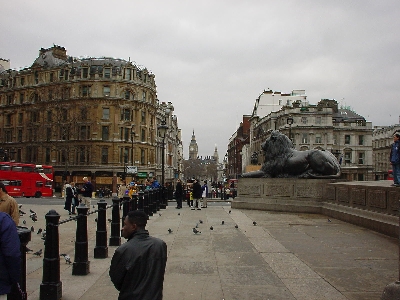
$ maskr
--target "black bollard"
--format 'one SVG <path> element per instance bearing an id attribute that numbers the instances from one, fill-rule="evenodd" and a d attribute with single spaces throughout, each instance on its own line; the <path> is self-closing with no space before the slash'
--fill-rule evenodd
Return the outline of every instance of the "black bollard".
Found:
<path id="1" fill-rule="evenodd" d="M 149 190 L 146 189 L 144 192 L 144 196 L 143 207 L 144 212 L 149 216 L 150 216 L 149 207 Z"/>
<path id="2" fill-rule="evenodd" d="M 148 204 L 149 216 L 153 216 L 153 206 L 152 193 L 152 189 L 149 189 L 148 192 Z"/>
<path id="3" fill-rule="evenodd" d="M 167 192 L 165 188 L 166 187 L 162 187 L 160 188 L 161 192 L 160 205 L 160 209 L 165 209 L 166 207 L 166 196 L 167 198 L 166 192 Z"/>
<path id="4" fill-rule="evenodd" d="M 106 214 L 107 210 L 107 202 L 103 199 L 97 202 L 98 206 L 98 218 L 97 222 L 96 241 L 96 245 L 94 249 L 94 258 L 107 258 L 108 256 L 107 237 L 107 218 Z"/>
<path id="5" fill-rule="evenodd" d="M 31 230 L 26 227 L 17 226 L 17 230 L 20 242 L 21 262 L 21 273 L 19 283 L 21 289 L 26 295 L 26 251 L 27 245 L 31 239 Z M 9 295 L 8 293 L 7 299 L 19 299 L 19 293 L 18 288 L 16 284 L 14 284 L 11 289 L 11 291 Z"/>
<path id="6" fill-rule="evenodd" d="M 154 189 L 150 189 L 150 197 L 152 204 L 151 208 L 153 213 L 153 214 L 157 212 L 156 194 L 156 192 Z"/>
<path id="7" fill-rule="evenodd" d="M 130 210 L 130 200 L 129 196 L 125 195 L 123 198 L 123 212 L 121 222 L 122 220 L 121 225 L 122 223 L 121 228 L 124 226 L 124 221 L 126 216 Z"/>
<path id="8" fill-rule="evenodd" d="M 90 271 L 90 262 L 88 259 L 88 240 L 87 219 L 87 215 L 89 208 L 85 204 L 81 203 L 76 209 L 78 214 L 77 221 L 76 235 L 75 248 L 75 255 L 73 264 L 72 269 L 72 275 L 87 275 Z"/>
<path id="9" fill-rule="evenodd" d="M 160 210 L 161 194 L 161 188 L 157 188 L 156 190 L 155 188 L 156 202 L 156 210 L 158 211 Z"/>
<path id="10" fill-rule="evenodd" d="M 132 196 L 131 207 L 131 211 L 136 211 L 138 208 L 138 193 L 134 193 Z"/>
<path id="11" fill-rule="evenodd" d="M 111 230 L 111 234 L 109 240 L 109 246 L 120 246 L 121 244 L 120 229 L 120 216 L 119 207 L 121 200 L 117 197 L 113 197 L 112 200 L 113 204 L 112 211 Z"/>
<path id="12" fill-rule="evenodd" d="M 40 286 L 40 300 L 58 300 L 62 298 L 62 283 L 60 280 L 60 267 L 59 244 L 59 232 L 58 227 L 60 216 L 55 210 L 51 210 L 45 215 L 46 221 L 46 235 L 44 248 L 43 271 L 43 275 L 42 282 Z"/>
<path id="13" fill-rule="evenodd" d="M 144 211 L 144 193 L 143 191 L 139 191 L 138 196 L 138 210 L 140 211 Z"/>

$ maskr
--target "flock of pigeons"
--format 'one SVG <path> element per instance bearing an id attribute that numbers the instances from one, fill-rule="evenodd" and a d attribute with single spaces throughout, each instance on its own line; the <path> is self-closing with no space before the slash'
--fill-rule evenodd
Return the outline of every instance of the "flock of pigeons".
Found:
<path id="1" fill-rule="evenodd" d="M 27 247 L 26 248 L 26 253 L 32 253 L 33 255 L 37 257 L 41 257 L 43 253 L 43 249 L 39 249 L 39 250 L 35 252 Z M 41 228 L 40 228 L 36 231 L 37 235 L 41 235 L 41 238 L 44 242 L 46 239 L 46 231 Z M 37 213 L 31 209 L 30 210 L 29 217 L 33 222 L 37 222 Z M 64 253 L 59 255 L 61 256 L 59 257 L 64 257 L 65 261 L 68 265 L 72 263 L 71 259 L 69 255 Z M 20 217 L 24 217 L 27 213 L 22 210 L 22 205 L 19 205 L 19 211 Z M 30 232 L 35 232 L 35 230 L 34 226 L 31 226 L 30 230 L 32 231 Z M 27 223 L 25 219 L 24 218 L 23 223 L 25 226 Z"/>
<path id="2" fill-rule="evenodd" d="M 195 227 L 192 228 L 193 233 L 195 234 L 199 234 L 202 232 L 197 229 L 198 227 L 199 229 L 199 224 L 203 224 L 203 220 L 200 219 L 198 223 L 196 223 Z M 168 230 L 169 235 L 170 234 L 174 232 L 173 231 L 170 227 Z M 221 222 L 221 225 L 224 225 L 225 223 L 225 221 L 223 219 Z M 257 222 L 255 221 L 253 221 L 253 226 L 256 226 L 257 224 Z M 234 228 L 238 229 L 240 227 L 236 224 L 235 224 Z M 210 230 L 214 230 L 214 228 L 211 224 L 210 229 Z M 231 212 L 231 210 L 229 210 L 229 215 Z M 180 215 L 180 213 L 177 214 Z"/>

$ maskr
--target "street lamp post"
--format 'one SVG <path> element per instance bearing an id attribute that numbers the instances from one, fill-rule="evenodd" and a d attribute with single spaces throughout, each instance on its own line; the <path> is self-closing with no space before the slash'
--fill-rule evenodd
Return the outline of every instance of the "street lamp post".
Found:
<path id="1" fill-rule="evenodd" d="M 166 120 L 164 119 L 161 123 L 161 125 L 157 127 L 159 132 L 159 134 L 162 139 L 162 178 L 161 183 L 162 187 L 162 201 L 161 208 L 166 208 L 165 193 L 165 186 L 164 188 L 165 183 L 165 179 L 164 175 L 165 171 L 165 136 L 168 129 L 168 127 L 166 124 Z"/>
<path id="2" fill-rule="evenodd" d="M 133 130 L 133 126 L 131 129 L 130 135 L 131 133 L 131 163 L 133 167 L 134 164 L 134 140 L 135 132 Z"/>
<path id="3" fill-rule="evenodd" d="M 294 121 L 293 117 L 290 115 L 289 115 L 287 119 L 287 123 L 289 126 L 289 138 L 292 142 L 291 133 L 291 128 Z"/>

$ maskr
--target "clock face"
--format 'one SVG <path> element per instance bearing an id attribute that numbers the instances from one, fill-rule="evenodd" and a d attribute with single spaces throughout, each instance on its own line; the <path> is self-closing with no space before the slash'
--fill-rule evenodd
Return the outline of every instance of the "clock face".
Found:
<path id="1" fill-rule="evenodd" d="M 190 151 L 193 151 L 195 149 L 192 147 L 190 147 Z"/>

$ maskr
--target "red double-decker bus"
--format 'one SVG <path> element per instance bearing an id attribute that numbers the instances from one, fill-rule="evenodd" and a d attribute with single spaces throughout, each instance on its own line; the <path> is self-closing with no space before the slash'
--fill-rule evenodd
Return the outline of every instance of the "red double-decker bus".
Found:
<path id="1" fill-rule="evenodd" d="M 45 197 L 53 197 L 53 167 L 46 165 L 38 165 L 25 163 L 7 162 L 0 162 L 0 181 L 5 183 L 8 194 L 13 197 L 34 197 L 38 198 L 42 196 Z"/>

